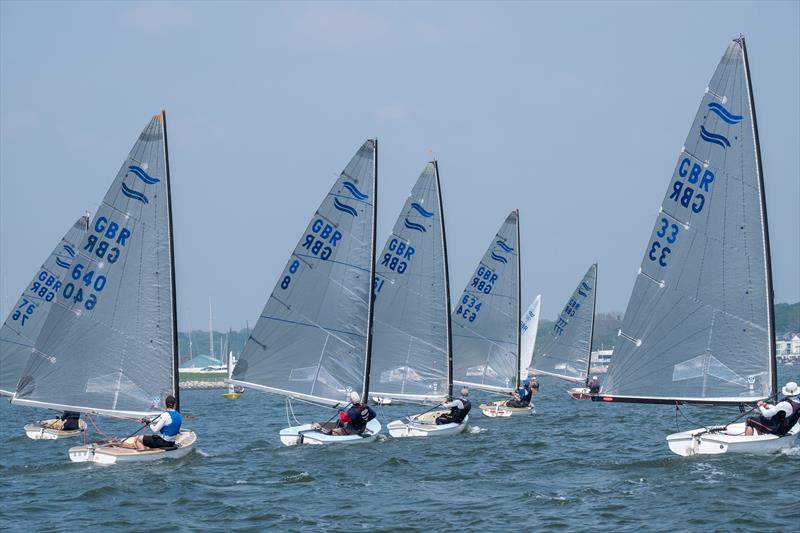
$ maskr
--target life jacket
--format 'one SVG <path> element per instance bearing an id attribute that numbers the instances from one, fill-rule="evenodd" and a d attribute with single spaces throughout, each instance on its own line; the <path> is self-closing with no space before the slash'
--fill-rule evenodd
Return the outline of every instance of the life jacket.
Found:
<path id="1" fill-rule="evenodd" d="M 367 404 L 361 403 L 353 405 L 347 412 L 349 419 L 348 426 L 349 428 L 360 432 L 366 427 L 368 421 L 372 420 L 377 415 L 369 408 Z"/>
<path id="2" fill-rule="evenodd" d="M 175 410 L 167 411 L 171 418 L 171 422 L 165 425 L 161 428 L 160 433 L 163 437 L 167 437 L 166 441 L 167 440 L 173 440 L 178 434 L 180 430 L 182 423 L 182 417 L 180 413 Z"/>
<path id="3" fill-rule="evenodd" d="M 599 393 L 600 387 L 600 385 L 598 381 L 592 380 L 587 385 L 590 391 L 590 393 L 595 394 Z"/>
<path id="4" fill-rule="evenodd" d="M 460 423 L 464 420 L 471 409 L 471 404 L 469 400 L 465 398 L 459 398 L 463 406 L 461 409 L 456 406 L 452 407 L 450 413 L 452 417 L 454 422 Z"/>
<path id="5" fill-rule="evenodd" d="M 778 426 L 775 431 L 775 434 L 780 435 L 784 435 L 789 432 L 800 419 L 800 401 L 796 401 L 787 397 L 783 399 L 792 406 L 792 413 L 787 417 L 782 410 L 775 418 L 777 418 L 779 415 L 783 415 Z"/>

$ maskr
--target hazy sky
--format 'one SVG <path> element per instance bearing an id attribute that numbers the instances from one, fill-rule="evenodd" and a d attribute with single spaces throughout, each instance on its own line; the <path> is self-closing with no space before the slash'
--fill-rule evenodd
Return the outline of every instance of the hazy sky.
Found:
<path id="1" fill-rule="evenodd" d="M 507 3 L 234 3 L 0 2 L 0 261 L 3 304 L 12 303 L 66 230 L 83 211 L 94 211 L 142 128 L 163 106 L 168 114 L 176 241 L 180 328 L 206 326 L 209 295 L 213 299 L 216 329 L 254 324 L 292 249 L 338 173 L 366 138 L 379 138 L 379 249 L 384 241 L 412 185 L 433 153 L 440 160 L 449 247 L 452 292 L 459 294 L 508 211 L 521 209 L 524 307 L 542 291 L 544 317 L 556 316 L 590 263 L 599 261 L 598 311 L 624 311 L 658 209 L 703 92 L 730 39 L 742 33 L 747 37 L 763 154 L 777 302 L 800 300 L 800 2 L 632 3 L 567 2 Z"/>

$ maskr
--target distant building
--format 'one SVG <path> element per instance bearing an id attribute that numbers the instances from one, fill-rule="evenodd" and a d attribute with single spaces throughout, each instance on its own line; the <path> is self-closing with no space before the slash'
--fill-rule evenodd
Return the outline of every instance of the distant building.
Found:
<path id="1" fill-rule="evenodd" d="M 776 353 L 779 355 L 796 355 L 800 356 L 800 334 L 794 333 L 789 333 L 777 339 L 776 340 Z"/>
<path id="2" fill-rule="evenodd" d="M 610 363 L 613 352 L 613 350 L 599 350 L 591 352 L 591 357 L 590 374 L 602 374 L 607 372 L 609 363 Z"/>

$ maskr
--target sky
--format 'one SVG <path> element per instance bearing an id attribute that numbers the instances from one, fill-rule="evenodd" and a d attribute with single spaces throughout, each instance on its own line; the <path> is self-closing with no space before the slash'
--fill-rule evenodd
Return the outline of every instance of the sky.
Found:
<path id="1" fill-rule="evenodd" d="M 800 2 L 356 2 L 352 3 L 162 2 L 20 2 L 0 1 L 0 299 L 6 311 L 71 224 L 84 211 L 94 212 L 142 128 L 163 107 L 168 113 L 180 330 L 206 328 L 210 297 L 216 330 L 254 325 L 293 248 L 336 177 L 366 138 L 379 138 L 378 248 L 382 246 L 415 180 L 431 157 L 439 160 L 446 220 L 452 292 L 459 295 L 508 211 L 520 208 L 523 309 L 540 292 L 544 318 L 556 317 L 590 263 L 599 262 L 597 310 L 623 313 L 676 159 L 709 80 L 730 39 L 742 33 L 747 39 L 764 165 L 776 302 L 800 301 Z"/>

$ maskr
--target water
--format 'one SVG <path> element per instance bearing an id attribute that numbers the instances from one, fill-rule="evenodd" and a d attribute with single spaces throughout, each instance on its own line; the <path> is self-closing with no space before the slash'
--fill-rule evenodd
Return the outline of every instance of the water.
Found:
<path id="1" fill-rule="evenodd" d="M 800 520 L 796 492 L 800 471 L 800 447 L 773 456 L 728 456 L 681 458 L 670 454 L 663 437 L 676 429 L 673 407 L 651 405 L 607 405 L 569 400 L 563 383 L 543 378 L 541 394 L 535 398 L 538 414 L 526 418 L 489 419 L 474 411 L 467 434 L 439 439 L 394 439 L 386 437 L 373 444 L 349 447 L 282 447 L 276 433 L 287 424 L 283 399 L 250 390 L 238 400 L 224 400 L 221 390 L 183 391 L 183 412 L 195 416 L 185 424 L 198 432 L 199 444 L 195 452 L 181 460 L 105 467 L 70 463 L 65 450 L 83 439 L 31 442 L 21 430 L 25 422 L 45 413 L 0 402 L 0 414 L 4 421 L 0 435 L 0 530 L 70 530 L 101 525 L 116 530 L 275 530 L 386 531 L 473 530 L 496 531 L 517 527 L 526 529 L 565 530 L 581 527 L 631 531 L 640 530 L 783 531 L 795 529 Z M 688 417 L 711 424 L 735 418 L 739 411 L 719 408 L 684 408 Z M 96 419 L 103 431 L 122 436 L 136 428 L 125 423 Z M 384 424 L 415 411 L 411 405 L 382 408 Z M 295 403 L 298 418 L 330 416 L 329 411 Z M 799 367 L 781 367 L 781 382 L 800 379 Z"/>

